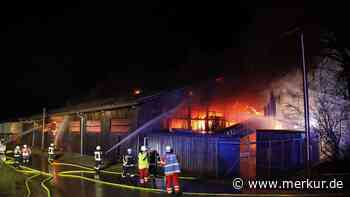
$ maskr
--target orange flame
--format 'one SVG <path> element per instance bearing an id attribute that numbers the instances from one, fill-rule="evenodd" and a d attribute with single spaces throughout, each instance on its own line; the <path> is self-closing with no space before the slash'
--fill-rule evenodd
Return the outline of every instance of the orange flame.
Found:
<path id="1" fill-rule="evenodd" d="M 248 104 L 236 102 L 234 104 L 224 103 L 212 104 L 208 106 L 200 106 L 192 105 L 190 109 L 186 108 L 182 109 L 170 120 L 169 124 L 169 128 L 174 129 L 188 129 L 190 130 L 204 133 L 213 131 L 219 129 L 225 128 L 246 120 L 254 116 L 262 116 L 264 113 L 260 112 L 252 106 Z"/>

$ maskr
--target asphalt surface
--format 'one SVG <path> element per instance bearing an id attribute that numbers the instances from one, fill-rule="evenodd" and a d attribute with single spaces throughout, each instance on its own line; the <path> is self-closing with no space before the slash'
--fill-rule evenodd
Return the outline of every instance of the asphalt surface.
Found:
<path id="1" fill-rule="evenodd" d="M 163 177 L 153 179 L 148 183 L 143 185 L 139 185 L 137 177 L 130 179 L 125 179 L 121 177 L 120 172 L 116 171 L 102 171 L 98 174 L 90 167 L 56 161 L 50 165 L 46 158 L 39 155 L 33 155 L 30 163 L 17 169 L 13 167 L 13 161 L 8 161 L 0 165 L 0 197 L 7 197 L 29 196 L 38 197 L 79 197 L 77 196 L 92 197 L 126 196 L 135 197 L 150 197 L 165 196 L 165 183 Z M 178 196 L 287 196 L 291 195 L 298 196 L 350 196 L 349 193 L 333 193 L 325 192 L 319 193 L 309 192 L 302 192 L 296 193 L 276 191 L 248 191 L 241 192 L 233 189 L 232 185 L 227 182 L 218 182 L 184 177 L 186 178 L 180 180 L 182 193 Z"/>

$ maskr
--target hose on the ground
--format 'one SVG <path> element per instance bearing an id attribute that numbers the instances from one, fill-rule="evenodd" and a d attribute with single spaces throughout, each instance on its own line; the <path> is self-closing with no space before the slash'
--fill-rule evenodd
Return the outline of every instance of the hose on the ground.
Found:
<path id="1" fill-rule="evenodd" d="M 77 164 L 66 163 L 62 162 L 52 162 L 51 165 L 61 165 L 75 167 L 87 170 L 93 170 L 93 168 L 91 168 Z M 99 171 L 107 174 L 111 174 L 120 175 L 123 173 L 119 172 L 114 172 L 105 170 L 101 170 Z M 178 178 L 185 180 L 195 180 L 199 178 L 193 177 L 185 177 L 181 176 Z"/>
<path id="2" fill-rule="evenodd" d="M 45 184 L 45 182 L 49 181 L 52 177 L 48 177 L 42 181 L 41 184 L 41 185 L 44 189 L 45 191 L 46 189 L 47 195 L 49 197 L 51 197 L 51 193 L 49 189 Z"/>
<path id="3" fill-rule="evenodd" d="M 102 184 L 106 185 L 113 186 L 126 189 L 131 189 L 144 191 L 148 191 L 160 193 L 161 192 L 165 192 L 164 190 L 152 188 L 149 188 L 134 186 L 124 184 L 120 184 L 103 181 L 90 178 L 76 175 L 64 174 L 59 174 L 59 176 L 64 177 L 72 178 L 81 179 L 88 181 Z"/>
<path id="4" fill-rule="evenodd" d="M 35 178 L 41 175 L 39 174 L 35 174 L 31 176 L 25 180 L 25 183 L 27 191 L 27 197 L 30 197 L 31 193 L 30 187 L 29 186 L 29 182 L 30 180 Z"/>
<path id="5" fill-rule="evenodd" d="M 86 167 L 78 164 L 65 163 L 61 162 L 52 162 L 51 165 L 61 165 L 75 167 L 87 170 L 93 170 L 93 168 Z"/>
<path id="6" fill-rule="evenodd" d="M 72 175 L 78 173 L 95 173 L 95 171 L 91 171 L 90 168 L 74 164 L 60 163 L 55 163 L 58 165 L 66 165 L 78 167 L 82 167 L 89 170 L 64 171 L 57 174 L 57 176 L 71 178 L 80 179 L 88 181 L 105 185 L 112 186 L 125 189 L 137 190 L 142 191 L 158 193 L 165 193 L 166 191 L 161 189 L 149 188 L 142 187 L 123 184 L 119 184 L 95 179 L 77 175 Z M 258 194 L 254 193 L 250 194 L 234 193 L 216 193 L 194 192 L 182 192 L 183 195 L 192 196 L 250 196 L 267 196 L 265 195 L 272 196 L 289 196 L 292 194 L 270 194 L 272 193 L 264 194 Z M 33 169 L 28 167 L 23 166 L 21 167 L 28 170 L 17 170 L 15 171 L 26 173 L 34 173 L 34 175 L 30 177 L 31 179 L 41 175 L 49 176 L 41 182 L 41 185 L 47 193 L 48 197 L 52 197 L 49 188 L 44 184 L 54 176 L 45 172 Z M 122 174 L 118 172 L 101 171 L 101 172 L 117 174 Z M 301 194 L 297 194 L 297 196 L 310 196 L 310 194 L 305 195 Z M 30 192 L 29 186 L 26 185 L 29 192 Z M 320 194 L 316 194 L 312 196 L 316 196 Z"/>

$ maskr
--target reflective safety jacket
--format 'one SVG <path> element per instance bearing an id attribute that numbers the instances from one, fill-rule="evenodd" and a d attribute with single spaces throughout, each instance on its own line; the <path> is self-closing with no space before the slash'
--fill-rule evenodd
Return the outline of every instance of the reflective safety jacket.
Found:
<path id="1" fill-rule="evenodd" d="M 95 151 L 94 153 L 95 161 L 102 161 L 102 151 Z"/>
<path id="2" fill-rule="evenodd" d="M 149 167 L 149 160 L 147 152 L 140 152 L 138 155 L 138 168 L 141 169 L 148 169 Z"/>
<path id="3" fill-rule="evenodd" d="M 53 155 L 54 153 L 54 147 L 51 147 L 51 145 L 48 149 L 48 154 Z"/>
<path id="4" fill-rule="evenodd" d="M 21 157 L 21 153 L 22 154 L 20 149 L 14 149 L 14 157 Z"/>
<path id="5" fill-rule="evenodd" d="M 164 174 L 167 175 L 173 174 L 176 173 L 180 173 L 180 166 L 177 160 L 177 158 L 175 154 L 171 153 L 167 153 L 164 157 L 162 163 L 164 167 Z"/>
<path id="6" fill-rule="evenodd" d="M 123 156 L 123 166 L 126 167 L 131 167 L 135 166 L 135 161 L 134 156 L 130 154 L 127 154 Z"/>
<path id="7" fill-rule="evenodd" d="M 6 145 L 4 144 L 0 144 L 0 154 L 5 154 L 6 150 Z"/>

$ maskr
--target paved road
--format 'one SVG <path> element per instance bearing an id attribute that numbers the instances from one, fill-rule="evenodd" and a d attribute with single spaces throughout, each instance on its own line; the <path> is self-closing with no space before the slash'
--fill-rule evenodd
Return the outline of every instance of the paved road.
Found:
<path id="1" fill-rule="evenodd" d="M 60 163 L 58 162 L 53 165 L 49 165 L 46 159 L 41 157 L 38 155 L 33 155 L 31 163 L 27 165 L 28 168 L 24 167 L 21 169 L 29 171 L 32 169 L 45 173 L 33 178 L 28 183 L 32 196 L 47 196 L 47 193 L 41 184 L 44 180 L 44 186 L 47 186 L 50 191 L 51 196 L 64 197 L 71 197 L 84 196 L 88 197 L 117 196 L 142 196 L 146 197 L 157 196 L 164 196 L 164 178 L 156 178 L 146 185 L 139 185 L 137 182 L 137 178 L 130 180 L 123 179 L 118 172 L 101 172 L 98 176 L 90 169 L 86 169 L 79 166 L 73 166 L 66 163 Z M 201 182 L 197 180 L 182 180 L 181 183 L 183 190 L 187 192 L 203 193 L 208 191 L 212 193 L 234 192 L 230 184 L 223 185 L 225 184 L 212 183 L 210 184 Z M 15 174 L 16 180 L 11 181 L 19 188 L 20 194 L 18 193 L 11 192 L 6 196 L 26 196 L 28 192 L 24 184 L 25 180 L 22 180 L 20 174 L 16 174 L 13 169 L 6 167 L 4 171 Z M 28 178 L 36 174 L 29 174 L 25 176 Z"/>
<path id="2" fill-rule="evenodd" d="M 122 178 L 118 172 L 107 171 L 96 175 L 92 169 L 66 163 L 55 162 L 53 165 L 49 165 L 46 158 L 41 157 L 38 155 L 33 155 L 32 162 L 26 167 L 22 167 L 20 171 L 16 170 L 10 165 L 0 165 L 0 197 L 7 197 L 29 196 L 38 197 L 77 197 L 81 196 L 88 197 L 131 196 L 129 197 L 153 197 L 164 196 L 164 179 L 160 178 L 154 179 L 146 185 L 139 185 L 136 178 L 132 180 L 126 180 Z M 181 180 L 181 187 L 184 192 L 183 196 L 197 196 L 205 194 L 212 194 L 224 196 L 256 196 L 260 195 L 271 196 L 275 196 L 279 194 L 275 192 L 260 194 L 252 193 L 244 194 L 240 193 L 232 188 L 231 184 L 221 184 L 216 182 L 212 182 L 196 180 L 187 180 Z M 320 193 L 324 196 L 330 196 L 336 193 Z M 308 195 L 304 193 L 297 195 Z M 283 193 L 284 196 L 289 194 Z M 311 193 L 310 195 L 316 195 Z"/>

